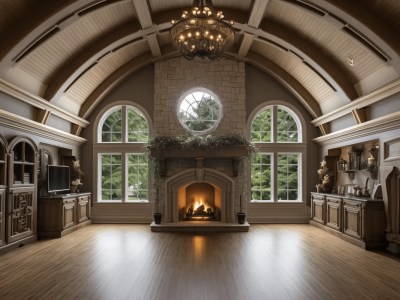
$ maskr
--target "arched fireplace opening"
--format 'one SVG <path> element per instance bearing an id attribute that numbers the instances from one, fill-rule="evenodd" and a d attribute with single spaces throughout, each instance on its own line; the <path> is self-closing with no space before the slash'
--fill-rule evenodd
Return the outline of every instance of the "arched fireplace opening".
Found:
<path id="1" fill-rule="evenodd" d="M 196 182 L 191 184 L 181 187 L 178 192 L 179 221 L 221 221 L 221 188 L 205 182 Z"/>

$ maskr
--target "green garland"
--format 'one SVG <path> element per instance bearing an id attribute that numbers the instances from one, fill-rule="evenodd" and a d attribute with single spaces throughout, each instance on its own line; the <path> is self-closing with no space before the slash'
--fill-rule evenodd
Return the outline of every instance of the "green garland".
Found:
<path id="1" fill-rule="evenodd" d="M 205 135 L 207 136 L 188 135 L 175 136 L 177 137 L 167 136 L 158 136 L 150 140 L 146 146 L 146 148 L 149 158 L 149 167 L 155 179 L 155 185 L 158 185 L 159 171 L 160 166 L 157 157 L 161 156 L 161 154 L 169 149 L 175 149 L 177 148 L 181 150 L 191 151 L 201 149 L 205 151 L 211 151 L 213 150 L 227 148 L 238 145 L 245 146 L 249 155 L 250 156 L 255 153 L 255 149 L 254 145 L 244 138 L 237 135 L 217 136 Z"/>
<path id="2" fill-rule="evenodd" d="M 149 141 L 146 147 L 150 156 L 158 156 L 162 153 L 171 148 L 178 148 L 184 150 L 191 151 L 201 149 L 207 151 L 218 149 L 228 148 L 232 146 L 241 145 L 246 147 L 249 155 L 252 155 L 255 151 L 254 145 L 244 138 L 238 135 L 216 136 L 208 135 L 204 136 L 194 135 L 183 135 L 175 137 L 169 136 L 159 136 L 154 138 Z"/>

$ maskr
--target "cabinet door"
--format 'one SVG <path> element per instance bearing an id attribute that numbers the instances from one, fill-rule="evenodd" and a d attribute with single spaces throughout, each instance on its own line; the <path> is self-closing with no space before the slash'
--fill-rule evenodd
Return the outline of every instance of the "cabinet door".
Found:
<path id="1" fill-rule="evenodd" d="M 4 245 L 5 243 L 5 202 L 5 194 L 6 196 L 5 190 L 1 189 L 0 190 L 0 246 Z"/>
<path id="2" fill-rule="evenodd" d="M 361 202 L 353 201 L 345 199 L 343 207 L 343 233 L 347 235 L 358 239 L 362 239 L 362 227 L 361 225 L 362 217 Z"/>
<path id="3" fill-rule="evenodd" d="M 7 207 L 8 215 L 8 222 L 7 239 L 8 243 L 17 241 L 32 235 L 36 234 L 36 227 L 35 221 L 36 211 L 36 204 L 35 187 L 25 187 L 23 188 L 15 188 L 11 189 L 10 196 L 8 200 L 8 209 Z"/>
<path id="4" fill-rule="evenodd" d="M 63 210 L 63 214 L 62 223 L 63 229 L 66 229 L 76 224 L 76 208 L 75 199 L 65 199 L 64 201 Z"/>
<path id="5" fill-rule="evenodd" d="M 327 226 L 333 229 L 340 231 L 342 227 L 342 199 L 338 198 L 331 197 L 327 197 L 327 207 L 326 222 L 326 226 Z"/>
<path id="6" fill-rule="evenodd" d="M 89 219 L 90 217 L 90 195 L 86 195 L 82 196 L 79 196 L 78 198 L 77 217 L 77 221 L 78 223 L 83 222 Z"/>
<path id="7" fill-rule="evenodd" d="M 312 220 L 322 224 L 325 224 L 325 199 L 323 195 L 319 195 L 313 194 L 311 197 L 312 201 L 311 205 L 312 205 L 311 209 L 312 217 L 311 215 Z"/>

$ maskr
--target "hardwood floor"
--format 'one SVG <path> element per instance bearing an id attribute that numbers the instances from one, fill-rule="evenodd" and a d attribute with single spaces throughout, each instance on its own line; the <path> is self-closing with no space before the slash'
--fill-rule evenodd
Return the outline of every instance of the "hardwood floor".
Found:
<path id="1" fill-rule="evenodd" d="M 22 247 L 0 256 L 0 299 L 195 299 L 400 299 L 400 257 L 378 252 L 366 251 L 310 225 L 252 225 L 248 233 L 220 233 L 200 234 L 178 233 L 151 233 L 148 225 L 126 225 L 90 225 L 60 239 L 42 240 Z"/>

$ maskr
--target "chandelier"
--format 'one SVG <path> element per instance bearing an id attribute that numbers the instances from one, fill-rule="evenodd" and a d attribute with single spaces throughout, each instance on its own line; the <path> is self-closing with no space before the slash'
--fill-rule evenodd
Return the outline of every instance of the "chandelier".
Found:
<path id="1" fill-rule="evenodd" d="M 184 57 L 190 60 L 197 56 L 203 58 L 215 59 L 223 53 L 224 49 L 228 47 L 233 43 L 234 35 L 234 31 L 232 27 L 234 21 L 227 22 L 223 20 L 224 18 L 222 11 L 216 11 L 213 6 L 211 0 L 194 0 L 191 12 L 183 11 L 181 20 L 172 20 L 171 36 L 174 46 L 179 49 Z"/>

